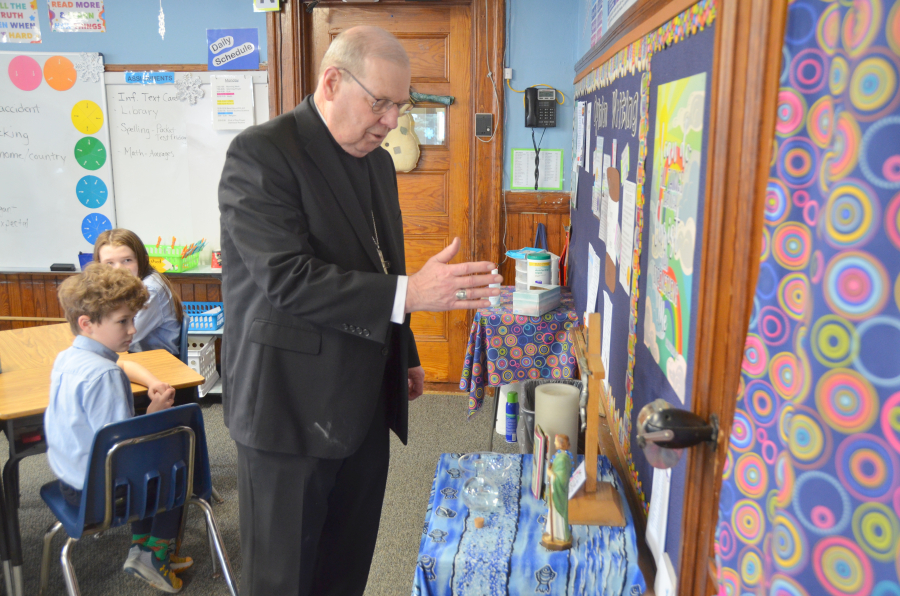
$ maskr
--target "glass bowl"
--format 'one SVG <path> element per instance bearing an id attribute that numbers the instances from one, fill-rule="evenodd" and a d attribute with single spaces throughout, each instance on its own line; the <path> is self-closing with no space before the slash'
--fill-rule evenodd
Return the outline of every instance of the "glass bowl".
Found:
<path id="1" fill-rule="evenodd" d="M 462 488 L 462 501 L 470 510 L 477 511 L 490 511 L 495 510 L 499 507 L 500 501 L 500 490 L 496 482 L 483 476 L 474 476 L 467 479 Z"/>
<path id="2" fill-rule="evenodd" d="M 501 453 L 487 452 L 474 452 L 462 456 L 459 460 L 459 467 L 468 474 L 476 478 L 483 478 L 492 482 L 496 485 L 502 484 L 506 478 L 512 466 L 512 459 Z"/>

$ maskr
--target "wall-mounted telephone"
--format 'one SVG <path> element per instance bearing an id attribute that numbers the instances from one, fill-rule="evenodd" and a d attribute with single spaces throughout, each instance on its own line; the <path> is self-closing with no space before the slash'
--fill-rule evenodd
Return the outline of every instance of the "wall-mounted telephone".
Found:
<path id="1" fill-rule="evenodd" d="M 530 87 L 525 89 L 525 127 L 556 127 L 556 91 L 553 89 L 547 89 L 535 87 Z"/>

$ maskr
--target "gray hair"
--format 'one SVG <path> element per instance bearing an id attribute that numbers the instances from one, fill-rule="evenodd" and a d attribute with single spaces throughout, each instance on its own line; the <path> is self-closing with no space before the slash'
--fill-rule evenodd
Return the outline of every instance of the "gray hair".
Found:
<path id="1" fill-rule="evenodd" d="M 409 58 L 405 50 L 396 38 L 389 32 L 378 27 L 370 26 L 357 26 L 343 32 L 334 39 L 322 59 L 319 70 L 319 76 L 330 66 L 346 69 L 355 75 L 361 77 L 365 76 L 366 58 L 373 58 L 385 60 L 408 69 L 410 65 Z"/>

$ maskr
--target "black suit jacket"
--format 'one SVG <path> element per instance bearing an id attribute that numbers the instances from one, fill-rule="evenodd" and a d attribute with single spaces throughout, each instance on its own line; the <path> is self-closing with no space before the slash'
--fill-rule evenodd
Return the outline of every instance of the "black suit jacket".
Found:
<path id="1" fill-rule="evenodd" d="M 219 187 L 223 261 L 223 297 L 226 313 L 222 350 L 223 400 L 226 424 L 234 441 L 256 449 L 326 458 L 345 458 L 358 448 L 371 424 L 380 393 L 385 396 L 388 424 L 405 444 L 407 436 L 407 368 L 420 365 L 407 315 L 402 326 L 390 322 L 398 275 L 405 275 L 405 258 L 395 170 L 389 154 L 380 147 L 366 156 L 372 182 L 372 203 L 379 219 L 378 238 L 392 263 L 391 276 L 383 273 L 370 228 L 371 215 L 363 210 L 339 158 L 340 147 L 334 142 L 308 96 L 297 108 L 266 123 L 243 131 L 230 144 Z"/>

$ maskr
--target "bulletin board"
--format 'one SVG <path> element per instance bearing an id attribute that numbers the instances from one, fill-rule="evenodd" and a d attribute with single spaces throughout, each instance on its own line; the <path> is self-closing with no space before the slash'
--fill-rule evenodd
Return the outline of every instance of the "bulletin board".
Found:
<path id="1" fill-rule="evenodd" d="M 659 397 L 679 408 L 691 409 L 693 358 L 700 271 L 713 57 L 715 3 L 711 0 L 699 3 L 628 46 L 576 83 L 576 100 L 590 105 L 575 193 L 573 199 L 569 278 L 578 312 L 596 311 L 610 320 L 608 346 L 605 353 L 608 389 L 607 417 L 626 458 L 629 476 L 646 508 L 654 471 L 636 446 L 634 425 L 639 410 Z M 679 544 L 686 457 L 672 471 L 667 544 Z M 618 171 L 618 181 L 603 176 L 605 160 Z M 597 297 L 593 304 L 587 299 L 595 286 Z M 668 553 L 677 568 L 677 549 Z M 591 267 L 593 249 L 599 265 Z"/>

